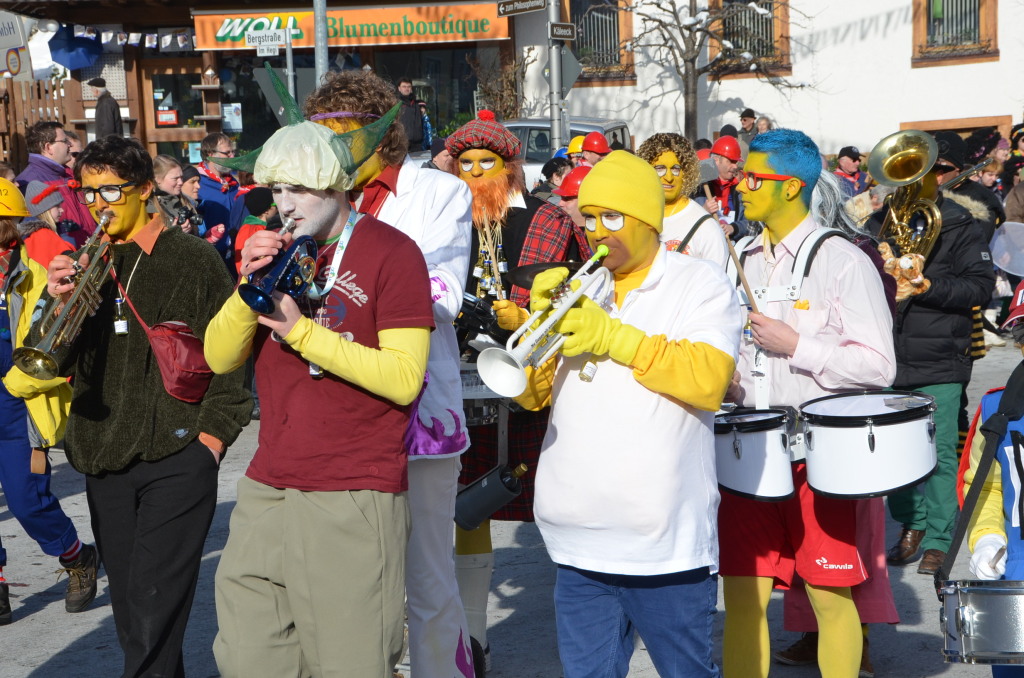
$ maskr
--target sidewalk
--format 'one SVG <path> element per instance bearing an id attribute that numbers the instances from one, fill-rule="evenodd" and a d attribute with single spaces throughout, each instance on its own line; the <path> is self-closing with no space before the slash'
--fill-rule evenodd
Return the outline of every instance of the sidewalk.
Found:
<path id="1" fill-rule="evenodd" d="M 0 533 L 9 558 L 4 572 L 9 581 L 15 622 L 0 629 L 0 678 L 114 677 L 120 674 L 120 657 L 103 576 L 98 595 L 90 610 L 73 616 L 63 610 L 64 580 L 56 581 L 57 559 L 42 555 L 35 543 L 27 538 L 0 498 Z M 557 678 L 561 675 L 557 652 L 551 594 L 555 571 L 534 524 L 493 522 L 496 568 L 492 582 L 488 638 L 492 649 L 492 678 Z M 927 676 L 990 676 L 990 668 L 943 664 L 937 602 L 929 576 L 917 575 L 915 566 L 889 569 L 902 622 L 899 626 L 871 628 L 872 658 L 878 678 L 921 678 Z M 208 539 L 185 647 L 186 672 L 189 678 L 210 678 L 218 676 L 211 649 L 216 630 L 212 580 L 227 535 L 229 515 L 235 500 L 235 482 L 241 476 L 257 445 L 258 423 L 253 423 L 245 429 L 221 467 L 219 504 Z M 53 486 L 64 508 L 80 530 L 82 540 L 92 542 L 82 476 L 69 467 L 61 453 L 54 454 Z M 976 365 L 970 395 L 972 415 L 980 396 L 990 387 L 1002 385 L 1022 356 L 1010 346 L 994 350 Z M 783 630 L 781 596 L 776 593 L 769 613 L 773 649 L 784 648 L 798 636 Z M 630 677 L 651 678 L 657 675 L 641 645 L 634 657 Z M 816 667 L 791 668 L 772 665 L 772 678 L 808 678 L 818 675 Z M 969 559 L 962 552 L 952 576 L 955 580 L 969 578 L 966 565 Z M 898 526 L 890 521 L 888 544 L 898 536 Z M 715 627 L 716 642 L 720 648 L 722 619 L 720 614 Z"/>

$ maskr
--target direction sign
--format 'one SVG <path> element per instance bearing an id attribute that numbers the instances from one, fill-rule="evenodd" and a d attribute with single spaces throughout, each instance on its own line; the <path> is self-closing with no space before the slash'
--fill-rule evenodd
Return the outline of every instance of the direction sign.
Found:
<path id="1" fill-rule="evenodd" d="M 548 0 L 502 0 L 497 3 L 497 14 L 499 18 L 518 15 L 530 12 L 543 10 L 547 8 L 547 4 Z"/>
<path id="2" fill-rule="evenodd" d="M 279 56 L 279 47 L 275 44 L 273 45 L 257 45 L 257 56 L 261 57 L 272 56 Z"/>
<path id="3" fill-rule="evenodd" d="M 287 39 L 285 29 L 272 29 L 266 30 L 250 31 L 245 33 L 245 42 L 247 47 L 254 47 L 271 46 L 276 47 L 285 44 Z"/>
<path id="4" fill-rule="evenodd" d="M 574 41 L 576 38 L 576 26 L 571 23 L 549 23 L 549 38 L 552 40 L 565 40 Z"/>

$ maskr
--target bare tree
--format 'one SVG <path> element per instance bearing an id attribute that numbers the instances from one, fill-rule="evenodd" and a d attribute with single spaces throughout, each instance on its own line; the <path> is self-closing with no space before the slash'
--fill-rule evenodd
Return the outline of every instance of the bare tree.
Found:
<path id="1" fill-rule="evenodd" d="M 510 62 L 502 63 L 483 63 L 475 57 L 466 56 L 466 61 L 477 81 L 478 90 L 483 101 L 495 114 L 500 121 L 518 117 L 525 101 L 524 88 L 525 75 L 528 67 L 536 61 L 533 47 L 528 47 L 524 54 Z"/>
<path id="2" fill-rule="evenodd" d="M 789 0 L 760 0 L 748 2 L 721 0 L 710 7 L 701 7 L 697 0 L 604 0 L 592 3 L 587 12 L 625 11 L 633 15 L 637 26 L 633 37 L 623 43 L 622 48 L 647 53 L 653 61 L 662 64 L 681 81 L 684 103 L 685 123 L 684 134 L 691 139 L 696 139 L 698 131 L 697 108 L 698 84 L 701 77 L 714 77 L 737 73 L 755 73 L 757 77 L 780 89 L 806 87 L 778 75 L 780 65 L 788 62 L 789 55 L 780 53 L 776 46 L 775 19 L 778 13 L 791 11 Z"/>

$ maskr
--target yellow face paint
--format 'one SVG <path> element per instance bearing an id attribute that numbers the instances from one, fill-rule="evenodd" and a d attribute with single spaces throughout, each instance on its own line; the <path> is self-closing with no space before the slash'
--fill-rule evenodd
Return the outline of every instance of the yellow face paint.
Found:
<path id="1" fill-rule="evenodd" d="M 380 175 L 384 168 L 384 163 L 379 153 L 375 153 L 357 168 L 354 178 L 354 190 L 360 190 Z M 363 127 L 361 123 L 350 118 L 328 118 L 321 120 L 317 120 L 318 124 L 326 126 L 337 134 L 342 134 Z"/>
<path id="2" fill-rule="evenodd" d="M 148 182 L 138 186 L 126 186 L 121 189 L 121 198 L 109 203 L 103 198 L 98 189 L 105 186 L 119 186 L 128 181 L 107 169 L 92 172 L 90 168 L 83 168 L 82 177 L 82 187 L 95 189 L 95 200 L 88 208 L 98 223 L 105 212 L 113 215 L 104 230 L 113 241 L 122 242 L 131 240 L 149 222 L 149 216 L 146 211 L 146 202 L 154 186 Z"/>
<path id="3" fill-rule="evenodd" d="M 482 177 L 494 177 L 501 173 L 505 166 L 504 160 L 494 152 L 487 149 L 469 149 L 460 154 L 457 160 L 460 178 L 466 181 L 470 181 Z"/>
<path id="4" fill-rule="evenodd" d="M 659 174 L 665 197 L 666 206 L 676 203 L 682 197 L 682 167 L 679 159 L 675 153 L 669 150 L 664 152 L 654 159 L 651 163 Z"/>
<path id="5" fill-rule="evenodd" d="M 736 189 L 739 193 L 744 206 L 744 216 L 751 221 L 760 221 L 765 223 L 766 231 L 771 241 L 777 243 L 788 234 L 806 217 L 808 210 L 800 196 L 801 192 L 800 180 L 795 178 L 780 180 L 763 179 L 756 191 L 750 188 L 745 173 L 753 173 L 771 175 L 777 173 L 768 161 L 768 155 L 762 152 L 751 152 L 745 163 Z"/>
<path id="6" fill-rule="evenodd" d="M 610 253 L 603 259 L 603 265 L 617 275 L 624 275 L 649 266 L 656 255 L 659 247 L 659 238 L 657 232 L 650 226 L 629 215 L 623 215 L 608 209 L 595 206 L 586 206 L 581 208 L 581 212 L 584 217 L 588 242 L 595 251 L 599 245 L 605 245 Z"/>

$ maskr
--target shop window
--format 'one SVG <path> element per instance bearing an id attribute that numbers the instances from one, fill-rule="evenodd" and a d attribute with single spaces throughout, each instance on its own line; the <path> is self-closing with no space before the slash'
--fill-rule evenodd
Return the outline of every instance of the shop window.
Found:
<path id="1" fill-rule="evenodd" d="M 578 84 L 635 84 L 635 77 L 632 53 L 624 48 L 633 38 L 632 14 L 624 9 L 629 0 L 620 0 L 616 3 L 605 0 L 569 0 L 567 8 L 572 21 L 577 25 L 577 39 L 570 45 L 583 70 Z M 623 79 L 631 82 L 622 83 Z"/>
<path id="2" fill-rule="evenodd" d="M 722 44 L 715 41 L 709 42 L 709 57 L 713 58 L 721 54 L 714 76 L 724 78 L 742 76 L 748 77 L 766 73 L 775 76 L 791 74 L 788 1 L 760 0 L 755 3 L 744 0 L 711 0 L 710 10 L 722 12 L 720 26 L 722 41 L 732 46 L 728 54 L 722 54 Z M 751 71 L 751 56 L 761 67 L 756 71 Z"/>
<path id="3" fill-rule="evenodd" d="M 914 44 L 912 66 L 917 67 L 935 66 L 998 60 L 998 52 L 996 32 L 997 16 L 997 0 L 913 0 L 913 38 Z"/>

